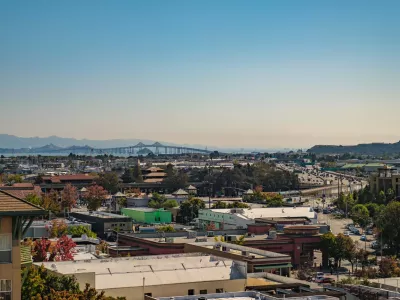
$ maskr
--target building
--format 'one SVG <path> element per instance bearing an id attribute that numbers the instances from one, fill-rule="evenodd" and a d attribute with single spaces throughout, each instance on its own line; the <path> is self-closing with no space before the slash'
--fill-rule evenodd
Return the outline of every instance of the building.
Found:
<path id="1" fill-rule="evenodd" d="M 28 195 L 32 194 L 41 197 L 42 192 L 40 186 L 32 184 L 33 183 L 15 183 L 10 186 L 4 185 L 0 185 L 0 190 L 6 191 L 7 192 L 13 195 L 18 198 L 25 199 Z"/>
<path id="2" fill-rule="evenodd" d="M 395 193 L 396 197 L 400 197 L 400 174 L 396 170 L 386 166 L 377 170 L 379 171 L 370 175 L 369 179 L 369 183 L 372 193 L 378 193 L 382 191 L 386 192 L 390 187 Z"/>
<path id="3" fill-rule="evenodd" d="M 295 218 L 304 217 L 309 219 L 311 223 L 316 224 L 317 222 L 317 214 L 312 207 L 302 206 L 298 207 L 287 207 L 265 208 L 237 209 L 239 208 L 229 209 L 203 209 L 199 211 L 199 225 L 204 228 L 212 224 L 217 229 L 246 229 L 248 225 L 255 224 L 255 220 L 258 218 L 268 218 L 272 220 L 275 218 L 288 218 L 290 217 Z"/>
<path id="4" fill-rule="evenodd" d="M 43 183 L 39 186 L 41 186 L 42 190 L 46 191 L 52 189 L 60 190 L 64 188 L 66 184 L 70 184 L 78 188 L 80 188 L 85 187 L 94 183 L 95 177 L 88 174 L 75 174 L 73 175 L 68 175 L 50 176 L 46 176 L 42 177 Z"/>
<path id="5" fill-rule="evenodd" d="M 249 290 L 250 286 L 247 291 L 233 292 L 218 291 L 214 293 L 171 297 L 160 297 L 156 298 L 148 296 L 145 297 L 145 300 L 196 300 L 200 299 L 215 300 L 277 300 L 287 297 L 294 300 L 333 300 L 346 299 L 346 293 L 337 291 L 323 291 L 310 289 L 307 285 L 300 283 L 285 284 L 268 281 L 266 281 L 263 287 L 255 286 L 255 290 Z"/>
<path id="6" fill-rule="evenodd" d="M 97 211 L 91 212 L 71 212 L 69 216 L 72 216 L 78 220 L 91 224 L 93 230 L 99 237 L 104 238 L 110 236 L 114 230 L 119 231 L 132 231 L 132 218 L 124 216 L 110 213 Z"/>
<path id="7" fill-rule="evenodd" d="M 24 234 L 29 227 L 35 217 L 44 215 L 47 213 L 40 208 L 28 202 L 18 198 L 11 194 L 4 191 L 0 191 L 0 272 L 1 289 L 0 292 L 0 299 L 4 299 L 21 300 L 21 249 L 20 242 Z"/>
<path id="8" fill-rule="evenodd" d="M 143 179 L 144 183 L 155 183 L 162 182 L 167 176 L 163 169 L 156 167 L 149 167 L 151 168 L 144 169 L 142 172 Z"/>
<path id="9" fill-rule="evenodd" d="M 288 255 L 291 259 L 291 264 L 295 267 L 305 262 L 313 264 L 314 250 L 320 248 L 320 235 L 318 226 L 286 226 L 283 233 L 275 233 L 270 232 L 269 236 L 262 234 L 249 233 L 245 230 L 203 231 L 183 231 L 159 233 L 120 233 L 118 239 L 118 247 L 110 248 L 109 252 L 111 256 L 124 255 L 136 256 L 141 255 L 175 254 L 184 253 L 186 244 L 209 242 L 215 242 L 215 236 L 219 240 L 221 236 L 227 241 L 233 241 L 240 240 L 243 235 L 245 235 L 242 246 L 258 249 L 281 254 Z M 324 256 L 324 263 L 327 263 L 326 257 Z M 265 225 L 271 227 L 270 223 Z"/>
<path id="10" fill-rule="evenodd" d="M 143 300 L 144 296 L 160 297 L 192 295 L 201 293 L 206 294 L 210 292 L 225 291 L 232 292 L 245 290 L 247 273 L 245 263 L 226 259 L 219 257 L 195 253 L 181 255 L 120 258 L 116 258 L 81 261 L 47 262 L 43 263 L 44 267 L 55 273 L 63 275 L 74 275 L 83 290 L 87 282 L 98 291 L 105 291 L 106 296 L 120 297 L 124 296 L 128 300 Z M 34 264 L 39 267 L 42 263 Z"/>
<path id="11" fill-rule="evenodd" d="M 135 223 L 154 224 L 167 224 L 172 222 L 172 215 L 170 211 L 162 209 L 145 208 L 141 208 L 122 208 L 121 213 L 126 216 L 130 217 Z"/>

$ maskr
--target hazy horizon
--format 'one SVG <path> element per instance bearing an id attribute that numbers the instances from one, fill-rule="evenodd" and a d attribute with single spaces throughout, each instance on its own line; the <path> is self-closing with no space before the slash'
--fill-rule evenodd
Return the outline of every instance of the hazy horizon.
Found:
<path id="1" fill-rule="evenodd" d="M 209 1 L 118 1 L 52 2 L 40 1 L 0 2 L 0 105 L 0 132 L 23 137 L 52 136 L 97 140 L 120 139 L 146 139 L 174 143 L 236 148 L 308 148 L 317 144 L 351 145 L 375 142 L 398 142 L 400 95 L 400 38 L 398 33 L 400 6 L 399 1 L 315 1 L 239 1 L 233 0 Z"/>

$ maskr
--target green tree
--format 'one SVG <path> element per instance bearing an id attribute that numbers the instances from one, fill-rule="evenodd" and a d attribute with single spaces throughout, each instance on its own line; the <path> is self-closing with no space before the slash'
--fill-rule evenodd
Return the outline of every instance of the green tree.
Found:
<path id="1" fill-rule="evenodd" d="M 365 227 L 370 224 L 371 220 L 370 218 L 368 209 L 362 204 L 357 204 L 352 208 L 351 215 L 351 219 L 355 222 L 353 223 L 360 225 L 363 229 L 367 228 Z"/>
<path id="2" fill-rule="evenodd" d="M 79 226 L 72 226 L 68 227 L 68 234 L 72 236 L 73 238 L 80 237 L 83 235 L 87 235 L 90 238 L 96 238 L 97 236 L 96 234 L 87 227 L 82 225 L 77 225 Z"/>
<path id="3" fill-rule="evenodd" d="M 157 229 L 157 232 L 174 232 L 176 231 L 174 227 L 171 225 L 167 225 L 163 226 L 159 226 Z"/>
<path id="4" fill-rule="evenodd" d="M 140 164 L 136 164 L 133 169 L 133 174 L 134 180 L 136 183 L 140 183 L 143 182 L 143 178 L 141 169 Z"/>
<path id="5" fill-rule="evenodd" d="M 400 253 L 400 202 L 392 201 L 385 207 L 381 213 L 376 219 L 376 224 L 380 231 L 382 235 L 383 242 L 388 245 L 390 249 L 393 249 L 398 256 Z"/>
<path id="6" fill-rule="evenodd" d="M 395 198 L 395 193 L 393 189 L 391 188 L 389 188 L 386 192 L 385 196 L 386 198 L 386 202 L 389 202 L 394 200 Z"/>
<path id="7" fill-rule="evenodd" d="M 380 191 L 377 196 L 376 199 L 377 203 L 380 204 L 385 204 L 387 202 L 385 193 L 384 191 Z"/>
<path id="8" fill-rule="evenodd" d="M 163 203 L 167 201 L 167 198 L 163 195 L 159 194 L 155 192 L 152 195 L 151 199 L 148 204 L 148 207 L 157 209 L 162 208 L 163 208 Z"/>
<path id="9" fill-rule="evenodd" d="M 226 207 L 231 208 L 249 208 L 249 206 L 245 203 L 237 201 L 234 202 L 227 205 L 229 206 Z"/>
<path id="10" fill-rule="evenodd" d="M 176 200 L 172 199 L 168 199 L 170 200 L 166 200 L 163 204 L 162 207 L 165 209 L 178 207 L 179 205 Z"/>
<path id="11" fill-rule="evenodd" d="M 215 209 L 223 209 L 227 208 L 227 206 L 226 202 L 221 201 L 217 201 L 216 203 L 212 205 L 212 208 Z"/>
<path id="12" fill-rule="evenodd" d="M 31 194 L 33 193 L 29 194 L 25 197 L 25 200 L 35 205 L 40 206 L 42 205 L 43 201 L 42 201 L 41 197 L 40 197 L 35 194 Z"/>
<path id="13" fill-rule="evenodd" d="M 124 184 L 125 183 L 131 183 L 135 181 L 134 173 L 133 168 L 126 168 L 122 176 L 121 177 L 121 178 Z"/>
<path id="14" fill-rule="evenodd" d="M 105 172 L 107 173 L 100 174 L 96 181 L 96 183 L 104 188 L 104 189 L 113 194 L 119 191 L 119 179 L 118 175 L 114 172 Z"/>
<path id="15" fill-rule="evenodd" d="M 182 202 L 180 206 L 180 213 L 184 221 L 188 223 L 192 221 L 193 219 L 198 217 L 198 213 L 200 209 L 204 209 L 205 207 L 205 202 L 198 198 L 190 198 L 187 200 Z"/>
<path id="16" fill-rule="evenodd" d="M 8 184 L 18 183 L 22 183 L 23 179 L 22 179 L 21 175 L 15 174 L 11 175 L 8 175 L 7 180 Z"/>

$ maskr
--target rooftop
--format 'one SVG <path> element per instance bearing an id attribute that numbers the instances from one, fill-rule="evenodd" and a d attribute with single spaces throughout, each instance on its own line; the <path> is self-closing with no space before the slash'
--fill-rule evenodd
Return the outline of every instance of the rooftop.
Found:
<path id="1" fill-rule="evenodd" d="M 0 215 L 44 215 L 47 213 L 41 207 L 34 205 L 7 192 L 0 190 Z"/>
<path id="2" fill-rule="evenodd" d="M 246 219 L 267 218 L 272 218 L 295 217 L 306 217 L 310 219 L 314 219 L 316 215 L 312 207 L 304 206 L 297 207 L 276 207 L 262 208 L 240 209 L 211 209 L 211 211 L 216 213 L 233 214 Z M 203 212 L 210 211 L 208 210 L 200 210 Z"/>
<path id="3" fill-rule="evenodd" d="M 123 215 L 115 214 L 106 212 L 98 211 L 81 211 L 79 212 L 74 212 L 74 215 L 80 215 L 78 214 L 84 215 L 107 219 L 108 218 L 129 218 Z"/>
<path id="4" fill-rule="evenodd" d="M 99 259 L 96 260 L 53 262 L 36 263 L 37 267 L 43 264 L 45 268 L 64 275 L 88 273 L 94 273 L 95 277 L 95 289 L 106 289 L 128 287 L 148 286 L 170 284 L 225 280 L 240 279 L 244 279 L 246 275 L 239 272 L 238 267 L 246 264 L 211 256 L 196 253 L 183 254 L 121 258 Z"/>

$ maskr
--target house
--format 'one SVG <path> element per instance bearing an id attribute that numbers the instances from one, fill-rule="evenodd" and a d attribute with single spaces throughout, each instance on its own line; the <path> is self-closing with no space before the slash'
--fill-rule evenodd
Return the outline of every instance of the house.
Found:
<path id="1" fill-rule="evenodd" d="M 0 278 L 1 284 L 0 299 L 21 300 L 21 249 L 20 242 L 23 236 L 32 223 L 35 217 L 42 216 L 47 213 L 41 208 L 19 198 L 5 191 L 0 190 L 0 265 Z"/>
<path id="2" fill-rule="evenodd" d="M 18 198 L 25 199 L 28 195 L 33 194 L 39 197 L 41 197 L 42 192 L 40 187 L 39 185 L 35 185 L 31 183 L 15 183 L 10 186 L 4 185 L 0 185 L 0 190 L 6 191 L 7 192 L 13 195 Z"/>

